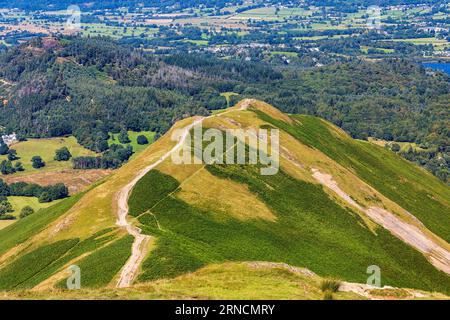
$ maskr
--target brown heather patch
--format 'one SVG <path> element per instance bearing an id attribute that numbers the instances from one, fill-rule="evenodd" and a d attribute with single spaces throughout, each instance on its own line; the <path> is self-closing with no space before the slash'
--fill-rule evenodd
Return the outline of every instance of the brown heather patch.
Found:
<path id="1" fill-rule="evenodd" d="M 111 174 L 112 170 L 99 169 L 89 170 L 80 170 L 68 169 L 66 170 L 45 172 L 32 174 L 24 176 L 13 176 L 15 175 L 1 177 L 3 180 L 9 184 L 19 182 L 35 183 L 41 185 L 52 185 L 58 183 L 64 183 L 69 189 L 70 194 L 75 194 L 80 192 L 93 183 Z"/>

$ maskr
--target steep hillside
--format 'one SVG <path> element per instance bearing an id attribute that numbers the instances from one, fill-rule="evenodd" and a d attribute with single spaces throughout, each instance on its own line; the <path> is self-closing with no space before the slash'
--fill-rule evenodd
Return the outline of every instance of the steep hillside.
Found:
<path id="1" fill-rule="evenodd" d="M 236 106 L 214 116 L 203 118 L 190 118 L 179 122 L 164 136 L 111 175 L 84 193 L 74 196 L 0 231 L 0 290 L 25 290 L 34 288 L 33 292 L 4 293 L 4 297 L 75 297 L 77 293 L 64 291 L 68 265 L 75 264 L 81 268 L 82 288 L 93 297 L 99 297 L 103 291 L 123 297 L 146 298 L 170 297 L 171 285 L 179 289 L 174 295 L 178 297 L 205 298 L 320 298 L 320 278 L 335 278 L 350 282 L 366 283 L 368 266 L 376 265 L 380 268 L 382 285 L 450 294 L 450 189 L 430 174 L 391 152 L 368 142 L 354 140 L 341 130 L 321 119 L 309 116 L 290 116 L 260 101 L 244 100 Z M 175 129 L 184 128 L 184 139 L 196 123 L 206 128 L 230 129 L 280 128 L 280 169 L 276 175 L 260 175 L 260 165 L 175 165 L 169 157 L 181 147 L 185 140 L 173 141 L 169 138 Z M 420 297 L 407 291 L 383 291 L 368 295 L 345 286 L 341 288 L 354 293 L 340 294 L 336 298 L 366 298 L 378 295 L 405 297 Z M 294 283 L 302 283 L 310 294 L 289 290 L 284 294 L 275 294 Z M 271 286 L 272 297 L 260 289 L 263 284 L 254 279 L 267 273 L 267 284 Z M 296 268 L 306 268 L 310 277 L 296 277 Z M 288 272 L 282 268 L 277 263 L 289 264 Z M 194 285 L 196 276 L 203 280 L 199 286 Z M 132 288 L 112 289 L 132 284 Z M 218 284 L 222 272 L 225 278 Z M 262 264 L 263 270 L 255 267 Z"/>

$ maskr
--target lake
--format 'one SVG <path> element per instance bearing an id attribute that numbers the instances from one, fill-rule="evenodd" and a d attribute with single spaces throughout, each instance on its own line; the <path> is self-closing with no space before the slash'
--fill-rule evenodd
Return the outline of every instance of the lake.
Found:
<path id="1" fill-rule="evenodd" d="M 442 71 L 450 75 L 450 63 L 423 63 L 423 66 L 427 68 L 432 68 L 430 69 Z"/>

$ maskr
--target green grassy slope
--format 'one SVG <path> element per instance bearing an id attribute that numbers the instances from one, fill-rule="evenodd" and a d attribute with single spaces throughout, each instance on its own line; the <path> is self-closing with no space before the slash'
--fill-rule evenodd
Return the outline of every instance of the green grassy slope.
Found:
<path id="1" fill-rule="evenodd" d="M 134 187 L 132 192 L 133 196 L 129 200 L 129 213 L 133 216 L 138 216 L 151 208 L 170 193 L 177 189 L 179 184 L 177 180 L 167 175 L 163 179 L 159 177 L 163 174 L 162 173 L 151 171 L 141 179 Z M 160 181 L 155 185 L 154 181 Z M 147 189 L 151 184 L 151 190 Z"/>
<path id="2" fill-rule="evenodd" d="M 258 260 L 284 262 L 297 266 L 306 267 L 322 276 L 336 277 L 355 282 L 365 282 L 367 278 L 366 268 L 371 265 L 379 265 L 382 271 L 382 284 L 403 287 L 450 292 L 450 277 L 432 266 L 423 255 L 401 241 L 380 226 L 374 233 L 357 214 L 340 206 L 319 186 L 293 178 L 283 170 L 273 176 L 261 176 L 257 168 L 250 166 L 229 166 L 205 166 L 206 170 L 218 179 L 227 179 L 244 185 L 276 215 L 276 222 L 257 219 L 242 221 L 225 213 L 206 209 L 215 207 L 203 204 L 201 209 L 182 200 L 177 195 L 175 178 L 157 171 L 150 172 L 138 183 L 129 200 L 131 211 L 138 219 L 145 233 L 153 235 L 157 238 L 155 247 L 143 265 L 139 281 L 145 281 L 181 275 L 212 263 Z M 361 141 L 351 139 L 320 119 L 308 116 L 292 116 L 292 124 L 270 117 L 267 113 L 250 108 L 264 121 L 287 132 L 302 143 L 319 150 L 342 166 L 351 170 L 362 180 L 416 216 L 432 231 L 449 242 L 450 237 L 450 221 L 448 214 L 450 193 L 447 187 L 430 174 L 383 148 Z M 222 201 L 219 193 L 215 201 Z"/>
<path id="3" fill-rule="evenodd" d="M 20 244 L 29 238 L 43 230 L 48 225 L 70 209 L 74 205 L 79 201 L 83 194 L 81 193 L 66 199 L 50 207 L 43 209 L 32 215 L 28 216 L 5 228 L 0 231 L 0 255 L 4 254 L 7 251 L 15 246 Z"/>
<path id="4" fill-rule="evenodd" d="M 83 288 L 96 288 L 108 285 L 116 274 L 118 273 L 131 254 L 131 248 L 134 238 L 130 234 L 107 245 L 88 256 L 77 263 L 81 272 L 81 284 Z M 66 284 L 66 278 L 57 285 L 63 288 Z"/>
<path id="5" fill-rule="evenodd" d="M 158 281 L 166 278 L 183 277 L 192 272 L 229 262 L 262 261 L 278 262 L 310 269 L 322 277 L 331 277 L 353 282 L 367 282 L 367 266 L 378 265 L 381 269 L 382 285 L 410 288 L 450 293 L 450 277 L 432 266 L 425 256 L 403 242 L 381 227 L 374 229 L 357 213 L 343 207 L 321 186 L 308 179 L 309 167 L 296 177 L 285 161 L 276 176 L 262 176 L 257 166 L 243 165 L 211 165 L 186 168 L 172 166 L 167 160 L 143 177 L 133 189 L 129 201 L 131 219 L 147 234 L 154 236 L 149 253 L 141 267 L 138 282 Z M 29 289 L 38 286 L 46 291 L 56 283 L 60 290 L 66 285 L 61 272 L 70 262 L 81 267 L 82 287 L 96 289 L 113 286 L 118 274 L 130 255 L 133 237 L 127 236 L 114 225 L 114 194 L 132 178 L 130 173 L 143 168 L 142 157 L 118 170 L 115 181 L 113 175 L 89 197 L 82 197 L 85 193 L 73 196 L 21 220 L 0 231 L 0 259 L 0 280 L 0 291 Z M 231 123 L 240 119 L 243 127 L 257 123 L 265 127 L 278 127 L 302 143 L 316 149 L 311 165 L 327 160 L 326 165 L 333 165 L 333 161 L 350 170 L 360 179 L 419 218 L 431 231 L 449 242 L 450 236 L 450 192 L 448 187 L 426 172 L 389 151 L 372 144 L 351 139 L 324 121 L 310 116 L 291 116 L 292 123 L 273 110 L 249 108 L 252 112 L 235 110 L 227 115 Z M 155 155 L 151 147 L 140 154 L 157 160 L 168 148 L 158 141 Z M 56 235 L 45 228 L 54 222 L 62 222 L 70 218 L 70 223 Z M 231 207 L 230 196 L 245 199 L 248 206 Z M 227 123 L 222 117 L 210 118 L 209 124 L 221 126 Z M 260 215 L 247 208 L 266 208 L 266 215 Z M 39 239 L 37 243 L 24 242 L 29 239 Z M 247 296 L 256 297 L 254 292 L 249 292 Z M 73 207 L 71 214 L 63 215 Z M 213 194 L 206 197 L 206 190 Z M 236 211 L 248 211 L 239 215 Z"/>
<path id="6" fill-rule="evenodd" d="M 208 166 L 207 170 L 216 176 L 247 184 L 252 192 L 267 204 L 277 214 L 277 222 L 271 222 L 260 220 L 240 221 L 223 214 L 200 210 L 172 196 L 163 198 L 151 211 L 153 215 L 146 213 L 139 218 L 145 232 L 157 236 L 157 245 L 143 265 L 143 272 L 140 277 L 141 281 L 174 276 L 195 270 L 207 264 L 228 261 L 245 261 L 258 260 L 282 262 L 308 268 L 322 276 L 331 276 L 357 282 L 365 282 L 367 278 L 366 270 L 368 266 L 375 264 L 381 267 L 383 284 L 448 292 L 450 287 L 450 278 L 442 272 L 438 271 L 419 253 L 381 228 L 376 236 L 368 228 L 364 227 L 361 219 L 338 205 L 318 186 L 297 180 L 282 172 L 274 176 L 261 176 L 255 168 L 250 166 Z M 165 180 L 173 178 L 154 172 L 152 181 L 147 180 L 147 190 L 151 191 L 154 185 L 164 184 Z M 160 230 L 155 223 L 155 216 L 161 228 Z"/>
<path id="7" fill-rule="evenodd" d="M 78 243 L 79 239 L 73 239 L 69 240 L 63 240 L 47 245 L 42 246 L 35 250 L 23 256 L 7 266 L 0 271 L 0 290 L 9 290 L 14 288 L 26 281 L 58 259 L 74 246 Z"/>
<path id="8" fill-rule="evenodd" d="M 422 221 L 427 228 L 450 243 L 450 215 L 449 211 L 450 201 L 450 188 L 427 172 L 390 151 L 367 142 L 354 140 L 350 138 L 339 138 L 330 131 L 331 125 L 318 118 L 310 116 L 292 116 L 300 122 L 292 125 L 272 118 L 256 109 L 260 118 L 286 131 L 302 142 L 319 150 L 343 166 L 354 170 L 359 177 L 384 195 L 401 206 Z"/>
<path id="9" fill-rule="evenodd" d="M 34 269 L 34 274 L 25 281 L 16 286 L 15 289 L 28 289 L 32 288 L 56 273 L 61 270 L 61 268 L 74 259 L 79 257 L 84 254 L 92 252 L 102 247 L 106 243 L 107 243 L 116 237 L 112 234 L 109 234 L 113 229 L 105 229 L 82 241 L 77 241 L 75 245 L 66 252 L 65 254 L 54 260 L 47 266 L 39 270 Z M 0 271 L 0 275 L 4 271 Z"/>

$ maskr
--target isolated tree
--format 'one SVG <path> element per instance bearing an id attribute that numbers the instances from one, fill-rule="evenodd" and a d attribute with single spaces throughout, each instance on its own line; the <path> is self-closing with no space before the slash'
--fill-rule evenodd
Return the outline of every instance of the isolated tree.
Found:
<path id="1" fill-rule="evenodd" d="M 4 175 L 15 173 L 15 170 L 13 166 L 11 161 L 7 160 L 3 160 L 0 164 L 0 172 Z"/>
<path id="2" fill-rule="evenodd" d="M 30 215 L 34 213 L 35 212 L 33 208 L 29 206 L 25 206 L 21 211 L 19 216 L 21 217 L 19 218 L 25 218 L 25 217 Z"/>
<path id="3" fill-rule="evenodd" d="M 62 148 L 55 151 L 55 155 L 54 159 L 57 161 L 68 161 L 72 156 L 68 148 L 66 147 L 62 147 Z"/>
<path id="4" fill-rule="evenodd" d="M 13 149 L 9 149 L 8 154 L 8 160 L 13 161 L 19 159 L 19 157 L 17 155 L 17 151 Z"/>
<path id="5" fill-rule="evenodd" d="M 40 156 L 33 156 L 32 160 L 31 158 L 32 166 L 33 168 L 37 169 L 41 168 L 45 166 L 45 163 Z"/>
<path id="6" fill-rule="evenodd" d="M 51 201 L 68 197 L 69 193 L 68 189 L 63 183 L 59 183 L 52 186 L 47 187 L 45 192 L 43 193 L 47 193 L 50 200 Z"/>
<path id="7" fill-rule="evenodd" d="M 3 142 L 1 142 L 0 145 L 0 155 L 6 155 L 8 153 L 9 149 L 9 147 Z"/>
<path id="8" fill-rule="evenodd" d="M 49 193 L 48 192 L 44 192 L 39 196 L 38 201 L 41 203 L 47 203 L 52 201 L 52 199 Z"/>
<path id="9" fill-rule="evenodd" d="M 140 145 L 144 145 L 149 143 L 148 138 L 143 135 L 139 135 L 137 138 L 137 143 Z"/>
<path id="10" fill-rule="evenodd" d="M 13 211 L 12 205 L 6 200 L 7 201 L 4 201 L 0 202 L 0 215 L 4 215 L 5 214 Z"/>
<path id="11" fill-rule="evenodd" d="M 15 171 L 20 172 L 26 170 L 23 167 L 22 163 L 19 161 L 17 161 L 14 166 Z"/>
<path id="12" fill-rule="evenodd" d="M 0 180 L 0 197 L 5 197 L 10 195 L 10 189 L 7 183 L 5 183 L 1 178 Z"/>
<path id="13" fill-rule="evenodd" d="M 126 144 L 131 142 L 128 135 L 127 131 L 124 129 L 119 133 L 118 138 L 119 142 L 123 144 Z"/>
<path id="14" fill-rule="evenodd" d="M 401 148 L 399 144 L 395 143 L 394 142 L 391 146 L 391 150 L 395 152 L 399 152 Z"/>

